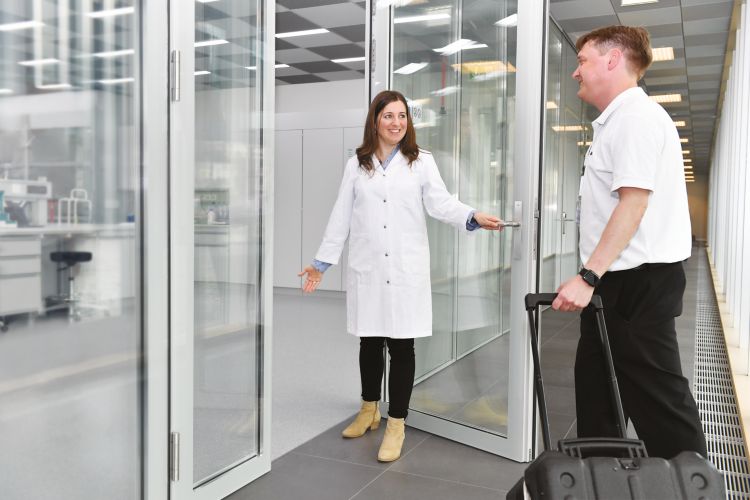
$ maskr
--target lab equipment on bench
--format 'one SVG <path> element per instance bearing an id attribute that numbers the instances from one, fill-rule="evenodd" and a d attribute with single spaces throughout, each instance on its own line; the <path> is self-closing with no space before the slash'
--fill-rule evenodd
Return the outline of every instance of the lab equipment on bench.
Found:
<path id="1" fill-rule="evenodd" d="M 14 217 L 19 226 L 31 226 L 40 227 L 45 226 L 48 222 L 47 200 L 51 197 L 52 189 L 51 184 L 44 176 L 34 180 L 6 179 L 0 179 L 0 192 L 4 192 L 5 203 L 0 213 L 9 211 L 4 206 L 10 207 L 17 212 L 22 210 L 24 215 L 17 213 Z M 0 215 L 0 220 L 4 219 Z"/>
<path id="2" fill-rule="evenodd" d="M 58 200 L 57 220 L 58 224 L 66 223 L 69 224 L 78 224 L 82 218 L 89 223 L 93 222 L 93 208 L 92 201 L 88 199 L 88 195 L 86 190 L 81 188 L 75 188 L 71 190 L 69 197 L 62 198 Z M 86 207 L 82 215 L 81 212 L 81 207 Z"/>

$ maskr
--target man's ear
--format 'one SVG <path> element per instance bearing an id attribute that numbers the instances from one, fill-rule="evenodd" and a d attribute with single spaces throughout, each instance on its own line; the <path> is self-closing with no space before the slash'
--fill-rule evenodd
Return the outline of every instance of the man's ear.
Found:
<path id="1" fill-rule="evenodd" d="M 623 62 L 623 54 L 621 50 L 617 48 L 613 48 L 609 50 L 608 59 L 608 64 L 607 66 L 608 70 L 612 70 L 616 67 Z"/>

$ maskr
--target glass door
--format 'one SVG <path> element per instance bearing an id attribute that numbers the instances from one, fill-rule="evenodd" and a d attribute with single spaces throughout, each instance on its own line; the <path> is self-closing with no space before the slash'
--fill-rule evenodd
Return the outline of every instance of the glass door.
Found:
<path id="1" fill-rule="evenodd" d="M 376 9 L 379 18 L 371 29 L 376 49 L 387 30 L 381 26 L 387 22 L 391 27 L 390 51 L 374 61 L 371 86 L 373 95 L 385 80 L 407 97 L 414 118 L 418 144 L 433 153 L 448 190 L 470 205 L 521 225 L 498 233 L 482 232 L 468 236 L 434 220 L 428 222 L 433 300 L 433 336 L 416 341 L 417 371 L 408 424 L 516 460 L 527 460 L 531 452 L 531 403 L 527 334 L 522 296 L 533 289 L 536 219 L 532 216 L 538 163 L 542 52 L 544 2 L 457 0 L 452 1 L 390 2 L 398 6 Z"/>
<path id="2" fill-rule="evenodd" d="M 239 2 L 172 2 L 170 25 L 170 60 L 172 76 L 170 84 L 170 277 L 171 287 L 170 464 L 172 498 L 221 498 L 270 470 L 270 334 L 271 280 L 265 275 L 273 266 L 266 264 L 270 249 L 268 214 L 269 187 L 263 181 L 272 178 L 269 152 L 273 111 L 273 81 L 269 72 L 269 20 L 273 20 L 273 3 L 260 0 Z"/>

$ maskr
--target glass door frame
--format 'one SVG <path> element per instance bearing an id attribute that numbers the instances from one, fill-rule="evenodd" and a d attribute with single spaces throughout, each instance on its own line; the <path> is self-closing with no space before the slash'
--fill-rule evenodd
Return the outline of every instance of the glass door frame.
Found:
<path id="1" fill-rule="evenodd" d="M 258 406 L 260 425 L 258 455 L 231 468 L 197 487 L 193 481 L 194 325 L 194 221 L 195 155 L 195 96 L 194 73 L 195 2 L 186 3 L 179 0 L 169 0 L 169 54 L 180 51 L 179 65 L 170 64 L 170 68 L 179 68 L 179 78 L 170 82 L 169 103 L 169 177 L 168 181 L 169 203 L 169 397 L 168 438 L 161 443 L 169 442 L 169 497 L 178 500 L 196 499 L 215 500 L 226 496 L 271 470 L 271 397 L 273 229 L 272 225 L 273 189 L 274 63 L 275 1 L 260 0 L 260 22 L 263 51 L 262 78 L 257 80 L 260 88 L 262 129 L 259 134 L 262 145 L 262 183 L 259 261 L 260 270 L 259 295 L 259 375 L 261 379 Z M 175 82 L 179 82 L 179 101 L 174 94 Z"/>
<path id="2" fill-rule="evenodd" d="M 521 228 L 513 230 L 511 282 L 510 347 L 508 433 L 505 437 L 410 409 L 408 424 L 413 427 L 480 449 L 521 462 L 531 461 L 534 457 L 534 426 L 533 370 L 524 302 L 525 293 L 537 289 L 537 251 L 539 220 L 537 213 L 539 176 L 542 156 L 543 115 L 545 110 L 546 44 L 548 14 L 546 1 L 542 0 L 518 1 L 516 97 L 516 109 L 513 166 L 528 166 L 522 175 L 514 175 L 513 200 L 521 203 L 520 214 L 497 214 L 503 217 L 521 222 Z M 393 7 L 379 8 L 373 0 L 371 8 L 372 18 L 368 27 L 369 59 L 367 84 L 369 98 L 392 85 L 393 49 Z"/>

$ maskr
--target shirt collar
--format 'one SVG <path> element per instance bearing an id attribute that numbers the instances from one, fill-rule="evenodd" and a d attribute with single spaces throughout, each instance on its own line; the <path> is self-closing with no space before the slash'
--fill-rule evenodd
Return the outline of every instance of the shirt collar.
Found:
<path id="1" fill-rule="evenodd" d="M 399 153 L 400 149 L 399 145 L 397 144 L 393 149 L 389 155 L 383 162 L 381 165 L 384 171 L 388 166 L 392 159 Z M 375 158 L 377 159 L 377 157 L 375 154 Z"/>
<path id="2" fill-rule="evenodd" d="M 616 96 L 594 121 L 595 124 L 599 125 L 603 125 L 612 114 L 623 104 L 636 96 L 645 95 L 645 93 L 641 87 L 636 86 L 628 89 L 622 92 Z"/>

